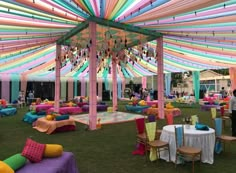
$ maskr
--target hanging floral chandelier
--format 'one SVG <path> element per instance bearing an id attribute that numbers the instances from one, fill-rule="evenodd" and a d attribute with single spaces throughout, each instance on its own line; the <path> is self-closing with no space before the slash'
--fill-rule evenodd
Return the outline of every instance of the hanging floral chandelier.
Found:
<path id="1" fill-rule="evenodd" d="M 120 66 L 125 66 L 129 62 L 134 65 L 134 63 L 138 61 L 138 59 L 142 59 L 145 54 L 146 57 L 150 56 L 154 56 L 154 52 L 153 49 L 149 48 L 148 45 L 143 44 L 143 39 L 140 37 L 139 44 L 136 48 L 128 48 L 129 41 L 125 34 L 114 34 L 108 26 L 108 29 L 104 30 L 102 35 L 98 35 L 103 38 L 97 39 L 96 46 L 96 57 L 98 64 L 104 64 L 105 59 L 110 59 L 114 62 Z M 90 48 L 92 42 L 89 36 L 83 36 L 83 33 L 74 36 L 70 38 L 70 44 L 67 46 L 63 46 L 61 53 L 61 62 L 63 67 L 68 62 L 70 62 L 72 67 L 71 71 L 75 69 L 81 62 L 89 60 Z M 122 32 L 124 31 L 119 31 Z"/>

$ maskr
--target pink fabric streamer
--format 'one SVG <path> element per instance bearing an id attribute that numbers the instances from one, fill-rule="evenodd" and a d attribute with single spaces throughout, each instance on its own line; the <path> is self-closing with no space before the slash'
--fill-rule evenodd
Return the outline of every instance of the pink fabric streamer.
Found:
<path id="1" fill-rule="evenodd" d="M 69 78 L 68 81 L 68 100 L 72 100 L 74 98 L 73 93 L 74 95 L 73 89 L 73 85 L 74 83 L 72 78 Z"/>
<path id="2" fill-rule="evenodd" d="M 1 78 L 2 79 L 2 83 L 1 92 L 2 99 L 4 99 L 9 102 L 10 100 L 10 74 L 3 74 Z"/>
<path id="3" fill-rule="evenodd" d="M 25 93 L 26 93 L 27 85 L 27 76 L 25 75 L 21 75 L 21 83 L 20 90 L 24 92 Z"/>
<path id="4" fill-rule="evenodd" d="M 232 90 L 236 89 L 236 67 L 230 67 L 229 70 L 231 85 L 231 90 L 234 91 Z"/>
<path id="5" fill-rule="evenodd" d="M 143 89 L 147 88 L 147 77 L 143 76 L 142 79 L 142 88 L 145 88 Z"/>
<path id="6" fill-rule="evenodd" d="M 85 79 L 83 78 L 81 78 L 81 96 L 86 96 L 85 93 L 85 84 L 86 86 Z"/>

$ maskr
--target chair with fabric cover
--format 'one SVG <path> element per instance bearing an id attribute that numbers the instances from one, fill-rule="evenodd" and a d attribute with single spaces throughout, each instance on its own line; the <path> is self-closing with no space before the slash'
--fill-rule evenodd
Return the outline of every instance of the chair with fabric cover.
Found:
<path id="1" fill-rule="evenodd" d="M 217 116 L 217 111 L 215 107 L 211 108 L 211 118 L 212 120 L 211 125 L 214 126 L 214 120 Z"/>
<path id="2" fill-rule="evenodd" d="M 148 115 L 148 122 L 156 122 L 156 115 Z M 160 134 L 161 136 L 162 130 L 161 129 L 156 129 L 156 139 L 160 139 Z"/>
<path id="3" fill-rule="evenodd" d="M 146 145 L 147 139 L 147 137 L 145 131 L 145 118 L 139 118 L 135 120 L 136 122 L 136 128 L 137 132 L 136 137 L 136 143 L 138 148 L 137 150 L 132 153 L 134 154 L 138 154 L 143 155 L 145 151 L 145 148 L 147 144 Z"/>
<path id="4" fill-rule="evenodd" d="M 211 108 L 211 118 L 214 120 L 216 118 L 217 112 L 215 107 L 213 108 Z"/>
<path id="5" fill-rule="evenodd" d="M 171 114 L 166 114 L 166 119 L 167 125 L 171 125 L 174 124 L 173 115 Z"/>
<path id="6" fill-rule="evenodd" d="M 196 123 L 199 123 L 199 119 L 197 115 L 192 115 L 191 117 L 192 125 L 196 125 Z"/>
<path id="7" fill-rule="evenodd" d="M 223 148 L 218 147 L 222 145 L 220 144 L 223 143 L 224 152 L 225 150 L 226 152 L 225 148 L 226 150 L 226 143 L 230 144 L 229 145 L 229 152 L 230 150 L 231 144 L 232 142 L 236 142 L 236 137 L 231 136 L 227 135 L 223 135 L 222 132 L 222 118 L 215 118 L 215 126 L 216 140 L 215 151 L 218 153 L 220 153 L 222 149 Z"/>
<path id="8" fill-rule="evenodd" d="M 169 153 L 169 162 L 170 160 L 170 154 L 169 143 L 156 139 L 156 132 L 157 126 L 156 122 L 149 122 L 145 124 L 147 137 L 147 148 L 149 148 L 150 152 L 149 158 L 151 161 L 155 161 L 160 156 L 160 152 L 165 151 L 167 150 Z M 147 157 L 147 151 L 146 153 L 146 159 Z M 159 154 L 157 157 L 157 153 Z"/>
<path id="9" fill-rule="evenodd" d="M 175 166 L 176 168 L 178 159 L 184 160 L 185 159 L 191 159 L 192 161 L 192 173 L 194 173 L 194 164 L 197 158 L 198 159 L 199 159 L 201 163 L 201 152 L 202 152 L 201 148 L 199 148 L 188 146 L 185 145 L 184 130 L 183 125 L 178 127 L 175 126 L 175 133 L 176 151 Z"/>
<path id="10" fill-rule="evenodd" d="M 220 112 L 223 123 L 223 128 L 225 128 L 226 122 L 227 121 L 231 121 L 230 117 L 226 115 L 225 116 L 225 111 L 224 106 L 221 106 L 220 108 Z"/>

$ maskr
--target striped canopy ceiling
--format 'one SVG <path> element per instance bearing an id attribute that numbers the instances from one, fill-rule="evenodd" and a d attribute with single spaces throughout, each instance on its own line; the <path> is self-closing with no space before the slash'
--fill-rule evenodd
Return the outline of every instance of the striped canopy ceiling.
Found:
<path id="1" fill-rule="evenodd" d="M 123 45 L 126 61 L 118 63 L 117 68 L 118 76 L 127 78 L 154 75 L 157 71 L 156 50 L 156 37 L 163 34 L 164 58 L 164 73 L 173 72 L 196 71 L 207 69 L 222 69 L 236 66 L 236 0 L 121 0 L 0 0 L 0 73 L 9 74 L 26 74 L 30 80 L 50 80 L 55 78 L 55 58 L 56 42 L 67 45 L 72 43 L 75 39 L 82 44 L 83 40 L 87 40 L 86 46 L 89 42 L 88 29 L 86 24 L 90 21 L 98 22 L 97 39 L 98 56 L 97 75 L 104 78 L 111 76 L 111 58 L 100 51 L 105 41 L 110 39 L 113 44 L 119 41 L 119 45 Z M 74 67 L 68 58 L 64 60 L 61 70 L 61 76 L 77 78 L 88 77 L 89 65 L 89 58 L 79 58 Z M 109 38 L 105 38 L 108 31 L 110 35 Z M 127 41 L 127 45 L 123 43 Z"/>

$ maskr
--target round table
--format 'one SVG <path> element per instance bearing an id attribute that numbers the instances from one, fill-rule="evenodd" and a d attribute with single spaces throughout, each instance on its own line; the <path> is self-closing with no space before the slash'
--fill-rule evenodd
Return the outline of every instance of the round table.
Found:
<path id="1" fill-rule="evenodd" d="M 196 128 L 192 124 L 188 130 L 184 124 L 184 129 L 185 145 L 188 146 L 197 147 L 202 149 L 202 155 L 201 160 L 204 164 L 205 163 L 213 164 L 214 160 L 214 155 L 215 137 L 215 130 L 211 128 L 210 127 L 208 131 L 198 130 L 194 129 Z M 174 124 L 176 125 L 170 125 L 164 126 L 160 138 L 163 141 L 169 142 L 170 148 L 171 157 L 171 161 L 175 162 L 176 147 L 175 138 L 174 127 L 177 126 L 177 127 L 182 125 L 179 124 Z M 165 160 L 167 161 L 169 160 L 168 153 L 169 152 L 161 152 L 160 154 L 160 158 Z"/>

